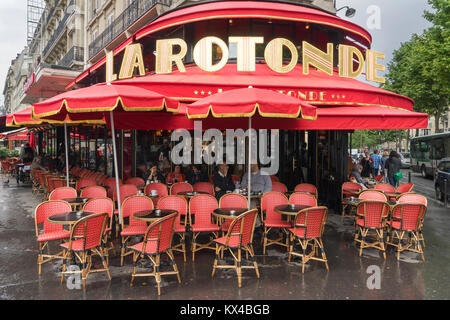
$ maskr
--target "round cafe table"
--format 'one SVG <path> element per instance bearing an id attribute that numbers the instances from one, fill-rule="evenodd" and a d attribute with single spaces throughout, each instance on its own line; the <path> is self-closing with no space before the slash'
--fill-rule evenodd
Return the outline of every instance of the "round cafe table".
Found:
<path id="1" fill-rule="evenodd" d="M 75 211 L 71 211 L 73 212 L 69 212 L 61 214 L 54 215 L 49 217 L 48 220 L 51 223 L 56 224 L 69 225 L 71 229 L 72 227 L 75 223 L 81 219 L 90 215 L 94 214 L 94 212 L 82 211 L 77 212 Z"/>
<path id="2" fill-rule="evenodd" d="M 274 211 L 279 213 L 283 215 L 292 216 L 294 216 L 300 211 L 307 208 L 309 208 L 312 206 L 304 205 L 296 205 L 292 206 L 288 204 L 283 204 L 285 205 L 279 205 L 274 207 Z"/>
<path id="3" fill-rule="evenodd" d="M 225 207 L 221 208 L 218 208 L 213 211 L 213 215 L 219 218 L 224 219 L 235 219 L 240 215 L 245 212 L 248 211 L 248 208 L 236 207 Z"/>
<path id="4" fill-rule="evenodd" d="M 298 212 L 304 209 L 309 208 L 312 206 L 304 205 L 296 205 L 292 206 L 289 204 L 285 204 L 283 205 L 279 205 L 274 207 L 274 211 L 286 216 L 287 216 L 287 221 L 291 223 L 291 218 L 296 216 Z"/>
<path id="5" fill-rule="evenodd" d="M 208 194 L 210 193 L 199 191 L 195 191 L 193 192 L 187 191 L 183 192 L 180 192 L 176 194 L 182 196 L 183 196 L 189 199 L 190 199 L 197 195 L 204 194 Z"/>
<path id="6" fill-rule="evenodd" d="M 159 219 L 167 216 L 174 213 L 175 213 L 179 212 L 175 210 L 163 209 L 155 209 L 151 210 L 145 210 L 139 211 L 134 213 L 133 216 L 136 220 L 143 221 L 150 223 L 151 223 Z"/>
<path id="7" fill-rule="evenodd" d="M 67 202 L 71 205 L 73 210 L 75 210 L 80 206 L 84 204 L 90 200 L 90 198 L 86 198 L 78 197 L 76 198 L 70 198 L 62 199 L 62 200 Z"/>

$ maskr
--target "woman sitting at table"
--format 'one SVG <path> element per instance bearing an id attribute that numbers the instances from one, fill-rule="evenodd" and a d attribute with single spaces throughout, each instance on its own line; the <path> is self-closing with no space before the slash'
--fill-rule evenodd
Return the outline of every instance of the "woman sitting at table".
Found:
<path id="1" fill-rule="evenodd" d="M 174 169 L 174 171 L 169 173 L 166 179 L 166 184 L 171 184 L 184 181 L 184 176 L 181 172 L 181 168 L 180 165 L 176 165 Z"/>
<path id="2" fill-rule="evenodd" d="M 150 164 L 150 169 L 149 174 L 147 178 L 147 182 L 158 182 L 163 183 L 164 181 L 164 177 L 162 173 L 158 170 L 157 164 Z"/>

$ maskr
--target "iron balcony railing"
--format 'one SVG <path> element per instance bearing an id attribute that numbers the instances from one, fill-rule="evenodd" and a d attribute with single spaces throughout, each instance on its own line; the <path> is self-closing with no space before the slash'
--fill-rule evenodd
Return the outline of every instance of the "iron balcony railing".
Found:
<path id="1" fill-rule="evenodd" d="M 115 39 L 116 37 L 122 33 L 143 15 L 147 12 L 157 4 L 162 4 L 167 6 L 171 6 L 171 0 L 135 0 L 122 12 L 120 16 L 115 19 L 112 24 L 105 29 L 98 37 L 93 40 L 89 46 L 89 59 L 99 52 Z"/>
<path id="2" fill-rule="evenodd" d="M 84 49 L 83 47 L 73 46 L 69 51 L 61 60 L 58 64 L 58 66 L 66 67 L 68 68 L 72 67 L 74 61 L 75 62 L 84 62 Z"/>
<path id="3" fill-rule="evenodd" d="M 45 57 L 58 39 L 64 30 L 66 26 L 66 23 L 69 17 L 73 14 L 74 10 L 73 11 L 75 0 L 72 0 L 67 7 L 71 9 L 65 13 L 65 15 L 59 24 L 57 29 L 54 32 L 52 36 L 48 42 L 43 52 L 43 56 Z"/>

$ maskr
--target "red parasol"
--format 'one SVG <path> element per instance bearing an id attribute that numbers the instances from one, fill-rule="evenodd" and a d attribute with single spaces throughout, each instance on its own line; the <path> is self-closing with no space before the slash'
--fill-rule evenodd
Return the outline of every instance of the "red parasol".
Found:
<path id="1" fill-rule="evenodd" d="M 252 117 L 258 112 L 262 117 L 279 118 L 301 118 L 309 120 L 317 120 L 317 108 L 301 100 L 270 90 L 251 88 L 242 88 L 223 92 L 212 95 L 191 104 L 186 107 L 186 114 L 189 119 L 207 118 L 211 112 L 212 116 L 216 118 L 243 117 Z"/>
<path id="2" fill-rule="evenodd" d="M 244 117 L 249 119 L 248 178 L 248 206 L 250 209 L 251 193 L 251 166 L 252 162 L 251 155 L 251 139 L 252 118 L 257 112 L 261 117 L 270 118 L 294 119 L 299 117 L 310 120 L 317 120 L 317 108 L 295 98 L 270 90 L 260 89 L 249 87 L 250 88 L 237 89 L 215 94 L 186 106 L 186 114 L 188 118 L 207 118 L 211 115 L 215 118 L 233 118 Z"/>

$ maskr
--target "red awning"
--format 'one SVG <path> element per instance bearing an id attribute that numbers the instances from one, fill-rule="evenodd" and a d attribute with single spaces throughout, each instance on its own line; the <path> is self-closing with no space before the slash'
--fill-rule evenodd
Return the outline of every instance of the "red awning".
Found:
<path id="1" fill-rule="evenodd" d="M 377 106 L 338 106 L 334 107 L 317 107 L 318 115 L 317 120 L 313 121 L 301 119 L 283 119 L 279 120 L 271 118 L 265 118 L 258 115 L 254 116 L 254 129 L 261 129 L 307 130 L 329 130 L 392 129 L 405 129 L 426 128 L 428 124 L 428 115 L 426 114 Z M 120 113 L 116 113 L 115 120 L 115 128 L 120 129 L 153 130 L 172 130 L 182 128 L 189 130 L 194 130 L 194 120 L 187 119 L 184 114 L 172 115 L 161 113 L 143 113 L 137 112 L 132 114 L 132 118 L 128 113 L 126 117 L 121 117 Z M 231 129 L 241 128 L 246 130 L 248 127 L 248 118 L 211 118 L 201 120 L 203 129 L 215 128 L 223 130 L 228 128 Z M 108 120 L 108 126 L 110 126 L 109 119 Z"/>
<path id="2" fill-rule="evenodd" d="M 332 76 L 311 68 L 309 75 L 302 75 L 302 65 L 296 66 L 291 72 L 283 74 L 273 72 L 267 65 L 257 64 L 255 72 L 238 72 L 236 64 L 227 64 L 222 70 L 213 73 L 204 71 L 195 66 L 187 67 L 184 73 L 176 71 L 170 74 L 154 74 L 138 78 L 117 81 L 113 84 L 123 84 L 137 86 L 160 93 L 166 96 L 183 101 L 196 101 L 215 93 L 234 89 L 245 88 L 249 86 L 256 88 L 274 90 L 303 100 L 310 104 L 318 106 L 325 105 L 333 106 L 346 105 L 358 105 L 363 106 L 376 105 L 413 111 L 414 100 L 368 84 L 354 79 L 341 77 L 336 73 Z"/>
<path id="3" fill-rule="evenodd" d="M 28 133 L 29 135 L 29 130 L 26 128 L 22 128 L 20 129 L 14 130 L 7 132 L 0 133 L 0 137 L 1 139 L 18 140 L 28 140 L 29 138 Z"/>

